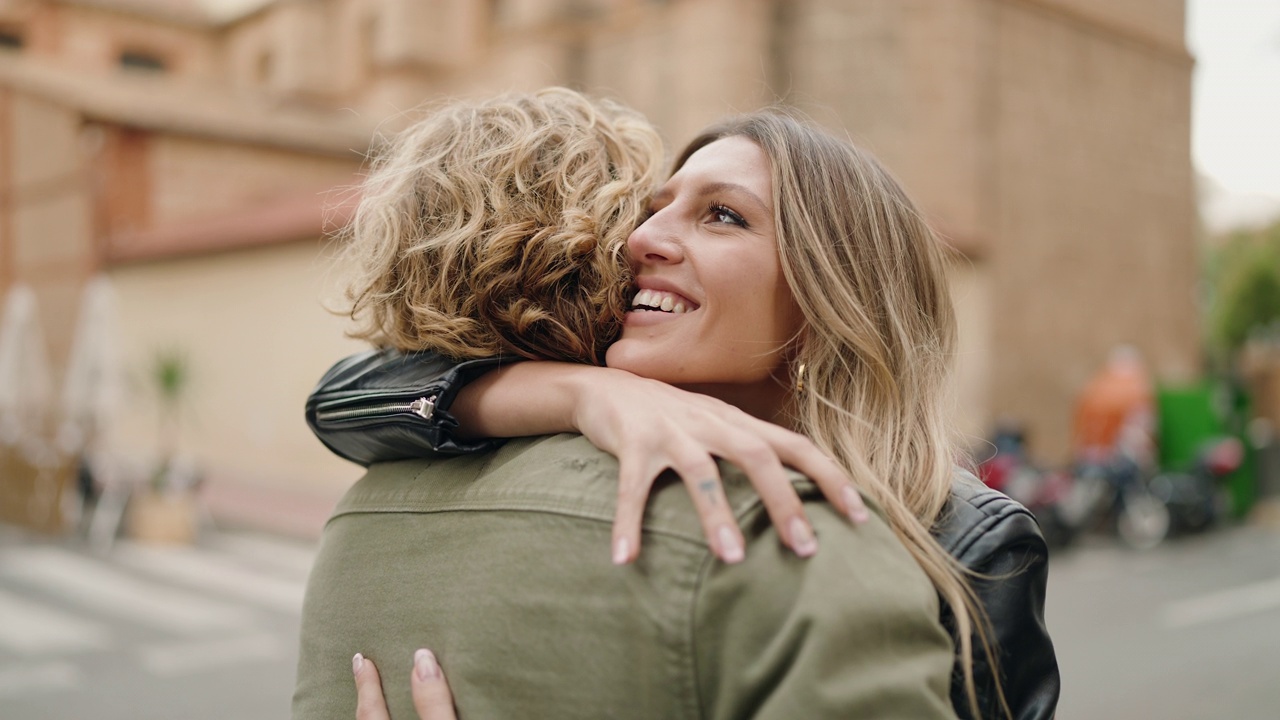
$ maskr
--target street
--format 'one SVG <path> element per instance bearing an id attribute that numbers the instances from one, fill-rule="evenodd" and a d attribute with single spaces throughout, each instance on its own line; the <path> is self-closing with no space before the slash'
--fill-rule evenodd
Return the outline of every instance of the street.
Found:
<path id="1" fill-rule="evenodd" d="M 1088 538 L 1086 546 L 1061 553 L 1051 563 L 1047 622 L 1056 645 L 1063 676 L 1063 691 L 1058 720 L 1105 720 L 1111 718 L 1160 718 L 1164 720 L 1273 720 L 1280 716 L 1280 530 L 1241 526 L 1191 538 L 1175 539 L 1149 552 L 1131 552 L 1104 538 Z"/>
<path id="2" fill-rule="evenodd" d="M 0 525 L 0 716 L 7 720 L 266 720 L 287 717 L 296 659 L 297 626 L 305 576 L 315 549 L 308 543 L 248 533 L 214 533 L 195 547 L 151 547 L 121 542 L 102 557 L 69 540 L 48 540 Z M 1059 720 L 1125 718 L 1274 720 L 1280 699 L 1280 531 L 1241 527 L 1174 541 L 1149 552 L 1128 551 L 1107 538 L 1086 538 L 1081 546 L 1057 553 L 1052 563 L 1047 620 L 1058 649 L 1064 684 Z"/>
<path id="3" fill-rule="evenodd" d="M 295 671 L 298 622 L 305 579 L 314 551 L 309 544 L 251 534 L 216 534 L 195 547 L 163 547 L 118 543 L 102 557 L 69 540 L 48 540 L 0 525 L 0 716 L 7 720 L 261 720 L 287 718 Z"/>

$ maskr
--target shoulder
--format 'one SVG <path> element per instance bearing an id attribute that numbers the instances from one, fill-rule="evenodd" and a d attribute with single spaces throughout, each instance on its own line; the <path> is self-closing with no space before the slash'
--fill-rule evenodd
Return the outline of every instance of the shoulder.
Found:
<path id="1" fill-rule="evenodd" d="M 957 468 L 953 480 L 951 495 L 933 532 L 935 539 L 966 568 L 976 569 L 994 554 L 1013 551 L 1024 554 L 1030 551 L 1047 555 L 1047 549 L 1037 521 L 1025 507 L 1002 493 L 988 487 L 970 473 Z"/>
<path id="2" fill-rule="evenodd" d="M 758 498 L 740 513 L 740 523 L 747 541 L 746 559 L 741 564 L 725 565 L 710 558 L 705 580 L 709 604 L 722 599 L 735 605 L 761 602 L 752 612 L 800 613 L 812 619 L 832 620 L 859 615 L 875 606 L 935 618 L 938 612 L 937 597 L 932 584 L 880 514 L 873 512 L 869 521 L 855 527 L 819 495 L 817 489 L 805 482 L 796 485 L 819 543 L 819 553 L 808 559 L 800 559 L 784 545 Z"/>
<path id="3" fill-rule="evenodd" d="M 951 717 L 948 685 L 953 656 L 951 639 L 939 622 L 939 597 L 924 573 L 879 514 L 856 528 L 827 503 L 807 496 L 805 508 L 820 543 L 815 556 L 802 560 L 786 549 L 761 508 L 741 518 L 748 545 L 745 561 L 728 566 L 711 559 L 705 567 L 694 609 L 693 627 L 699 695 L 709 717 Z"/>
<path id="4" fill-rule="evenodd" d="M 456 456 L 444 456 L 374 464 L 340 501 L 334 516 L 362 512 L 424 512 L 498 510 L 553 511 L 611 520 L 617 487 L 617 462 L 611 455 L 597 449 L 579 435 L 563 434 L 513 440 L 492 451 Z"/>

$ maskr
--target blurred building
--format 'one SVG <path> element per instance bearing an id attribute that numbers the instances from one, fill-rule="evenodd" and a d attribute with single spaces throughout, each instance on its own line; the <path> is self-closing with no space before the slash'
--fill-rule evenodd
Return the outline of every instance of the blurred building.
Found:
<path id="1" fill-rule="evenodd" d="M 1114 343 L 1140 347 L 1158 377 L 1181 380 L 1197 372 L 1195 217 L 1189 122 L 1192 60 L 1185 47 L 1182 0 L 0 0 L 0 290 L 19 280 L 36 288 L 57 373 L 69 342 L 78 293 L 92 274 L 107 271 L 120 293 L 124 341 L 140 379 L 157 348 L 181 348 L 189 355 L 194 379 L 184 441 L 218 486 L 332 494 L 356 475 L 312 441 L 301 423 L 301 401 L 325 366 L 357 345 L 341 338 L 342 322 L 321 309 L 332 286 L 323 229 L 345 219 L 355 176 L 375 132 L 397 128 L 407 110 L 433 97 L 565 84 L 619 97 L 650 115 L 675 148 L 716 117 L 780 100 L 797 106 L 874 150 L 900 177 L 960 253 L 953 272 L 964 337 L 959 412 L 967 431 L 983 435 L 994 417 L 1024 418 L 1043 457 L 1058 460 L 1067 446 L 1073 395 Z M 140 447 L 155 421 L 140 399 L 133 422 Z"/>

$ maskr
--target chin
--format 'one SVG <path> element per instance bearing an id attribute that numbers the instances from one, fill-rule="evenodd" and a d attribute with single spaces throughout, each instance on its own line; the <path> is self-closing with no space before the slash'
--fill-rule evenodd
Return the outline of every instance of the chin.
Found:
<path id="1" fill-rule="evenodd" d="M 616 342 L 607 350 L 605 357 L 605 365 L 610 368 L 626 371 L 638 376 L 673 384 L 681 381 L 674 369 L 669 358 L 662 353 L 656 351 L 652 348 L 639 346 L 634 340 L 630 341 L 624 339 Z"/>

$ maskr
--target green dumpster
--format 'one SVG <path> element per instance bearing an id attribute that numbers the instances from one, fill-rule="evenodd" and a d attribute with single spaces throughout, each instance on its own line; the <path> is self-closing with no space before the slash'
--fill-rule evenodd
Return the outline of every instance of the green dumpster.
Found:
<path id="1" fill-rule="evenodd" d="M 1230 436 L 1239 438 L 1245 445 L 1246 450 L 1242 466 L 1225 479 L 1233 516 L 1240 518 L 1248 513 L 1256 498 L 1256 482 L 1252 449 L 1244 435 L 1244 421 L 1248 416 L 1248 399 L 1243 392 L 1232 391 L 1225 383 L 1205 382 L 1193 385 L 1160 387 L 1157 392 L 1159 462 L 1163 471 L 1183 471 L 1189 469 L 1204 444 L 1212 439 Z"/>

